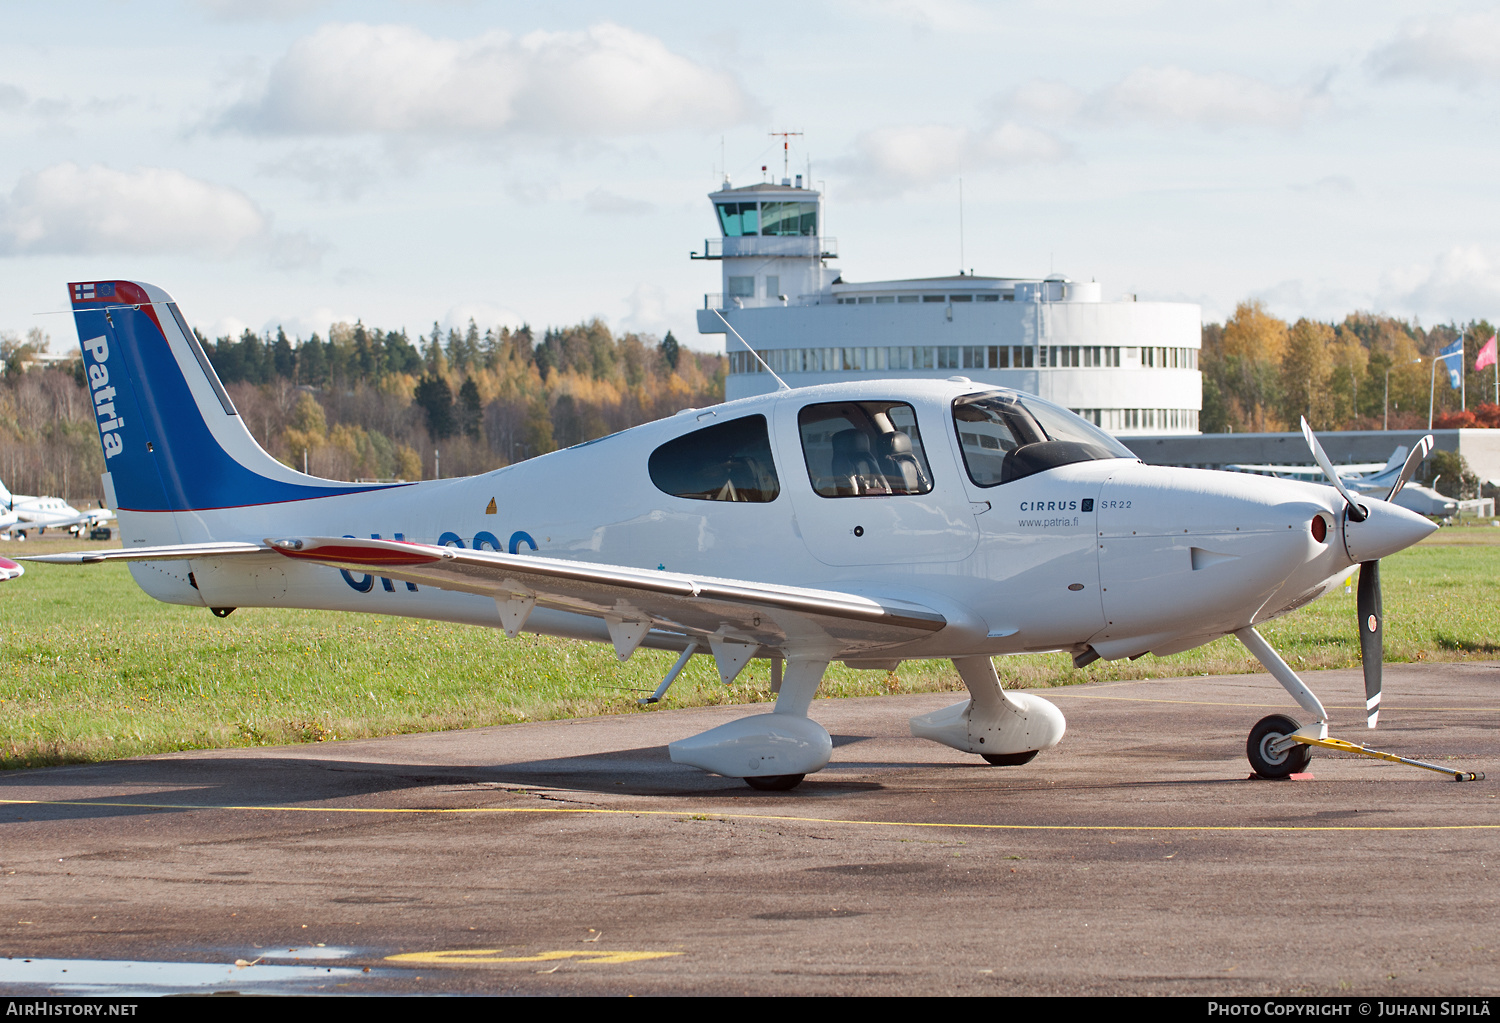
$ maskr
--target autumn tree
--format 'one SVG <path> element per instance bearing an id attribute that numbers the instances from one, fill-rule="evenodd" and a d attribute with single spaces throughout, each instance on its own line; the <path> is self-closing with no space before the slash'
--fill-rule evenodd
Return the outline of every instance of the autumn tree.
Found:
<path id="1" fill-rule="evenodd" d="M 1314 429 L 1329 429 L 1335 425 L 1331 414 L 1332 404 L 1326 386 L 1333 367 L 1332 348 L 1335 341 L 1335 332 L 1331 326 L 1302 318 L 1298 320 L 1288 332 L 1280 367 L 1281 406 L 1283 419 L 1290 424 L 1305 416 Z"/>

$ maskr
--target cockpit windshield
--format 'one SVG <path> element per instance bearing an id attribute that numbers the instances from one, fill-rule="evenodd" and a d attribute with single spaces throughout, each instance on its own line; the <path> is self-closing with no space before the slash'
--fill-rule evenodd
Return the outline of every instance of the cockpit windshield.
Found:
<path id="1" fill-rule="evenodd" d="M 1136 455 L 1109 434 L 1067 410 L 1030 395 L 1001 392 L 990 392 L 961 396 L 953 405 L 954 421 L 966 469 L 973 483 L 982 487 L 996 486 L 1062 465 L 1091 460 L 1125 458 L 1134 460 Z"/>

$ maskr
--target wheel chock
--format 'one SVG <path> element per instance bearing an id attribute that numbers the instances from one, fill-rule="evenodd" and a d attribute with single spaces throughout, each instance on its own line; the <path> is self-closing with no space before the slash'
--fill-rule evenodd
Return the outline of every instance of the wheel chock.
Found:
<path id="1" fill-rule="evenodd" d="M 1286 739 L 1307 745 L 1321 747 L 1347 753 L 1357 754 L 1375 759 L 1398 763 L 1429 770 L 1450 776 L 1456 782 L 1463 782 L 1485 780 L 1484 772 L 1463 772 L 1421 761 L 1402 757 L 1391 753 L 1371 749 L 1362 745 L 1330 737 L 1320 739 L 1292 733 Z"/>

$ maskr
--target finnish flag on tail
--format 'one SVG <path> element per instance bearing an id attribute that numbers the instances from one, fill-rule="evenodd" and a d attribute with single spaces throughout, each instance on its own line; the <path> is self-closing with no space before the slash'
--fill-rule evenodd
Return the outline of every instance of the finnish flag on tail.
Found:
<path id="1" fill-rule="evenodd" d="M 1439 354 L 1439 358 L 1447 361 L 1445 367 L 1449 374 L 1450 387 L 1459 390 L 1462 386 L 1462 369 L 1463 339 L 1461 337 L 1450 345 L 1441 349 Z"/>
<path id="2" fill-rule="evenodd" d="M 73 285 L 73 297 L 75 301 L 90 301 L 99 298 L 109 298 L 114 297 L 115 289 L 113 282 L 91 283 L 77 283 Z"/>

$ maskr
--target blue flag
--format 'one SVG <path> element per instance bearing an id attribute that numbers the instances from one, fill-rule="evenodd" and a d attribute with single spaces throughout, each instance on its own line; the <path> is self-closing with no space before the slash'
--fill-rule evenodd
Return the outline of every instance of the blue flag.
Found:
<path id="1" fill-rule="evenodd" d="M 1462 385 L 1461 375 L 1462 369 L 1463 339 L 1459 339 L 1440 350 L 1439 357 L 1445 359 L 1449 377 L 1450 387 L 1454 389 L 1460 389 Z"/>

